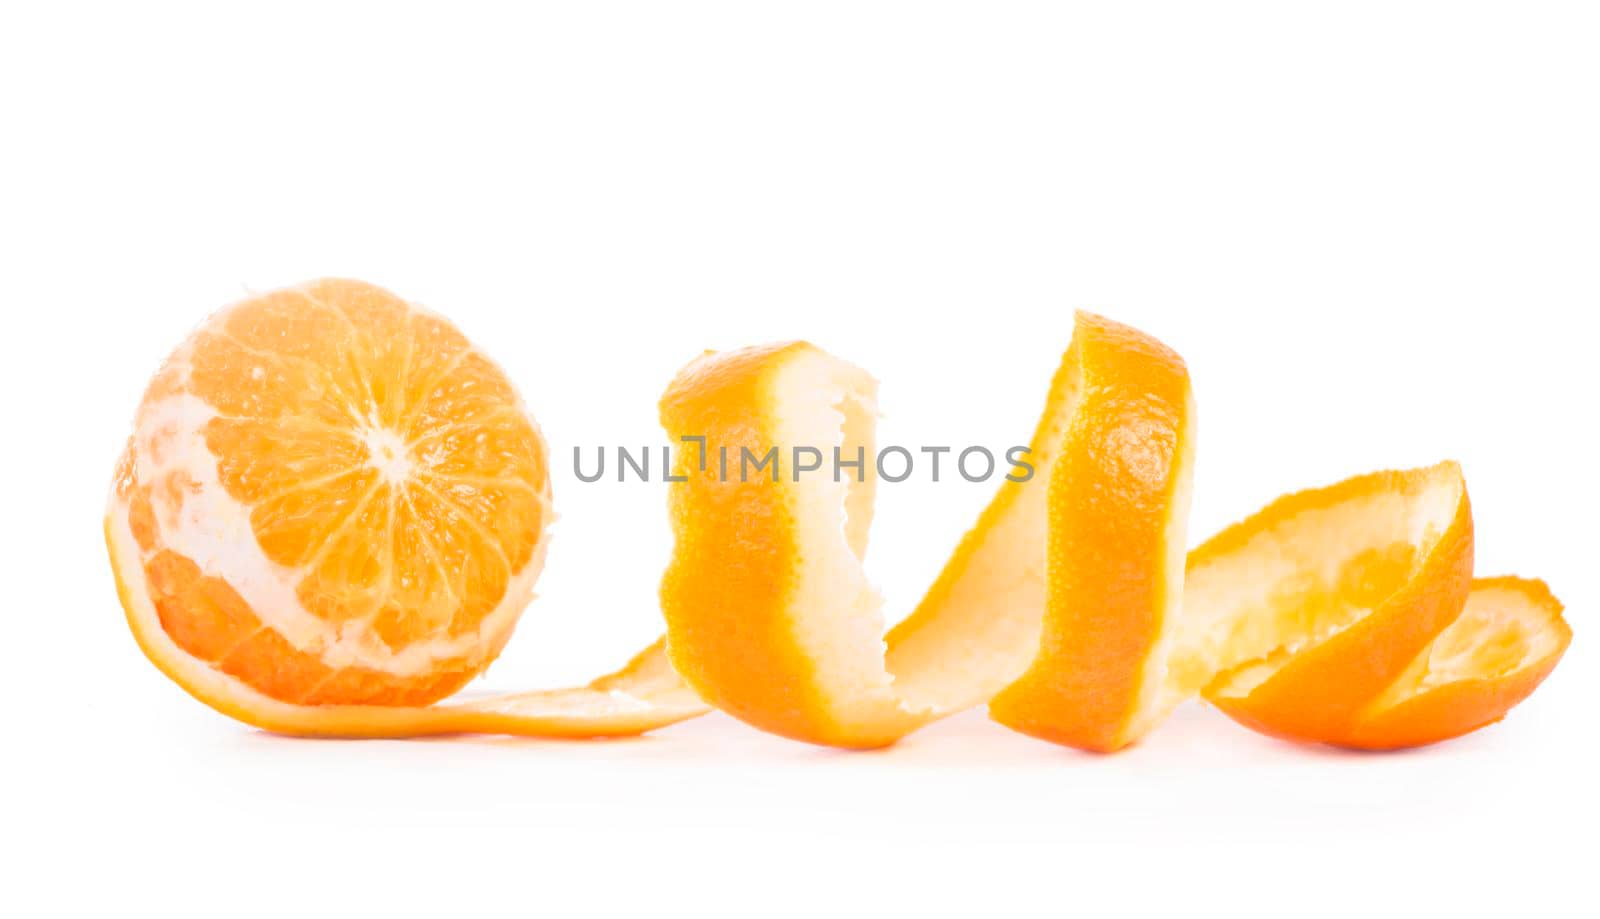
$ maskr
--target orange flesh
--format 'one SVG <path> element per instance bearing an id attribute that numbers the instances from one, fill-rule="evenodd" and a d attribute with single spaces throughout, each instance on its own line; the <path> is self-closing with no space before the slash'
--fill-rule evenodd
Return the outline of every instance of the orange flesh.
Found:
<path id="1" fill-rule="evenodd" d="M 551 503 L 544 443 L 503 373 L 448 323 L 368 284 L 327 280 L 254 298 L 217 314 L 177 351 L 152 381 L 116 476 L 104 527 L 121 597 L 136 639 L 161 670 L 214 709 L 270 730 L 319 736 L 405 736 L 473 731 L 571 737 L 641 733 L 719 707 L 759 728 L 806 741 L 849 747 L 880 747 L 933 720 L 989 700 L 996 721 L 1057 743 L 1108 751 L 1136 742 L 1180 702 L 1202 695 L 1243 724 L 1282 738 L 1385 749 L 1447 739 L 1499 719 L 1551 672 L 1570 638 L 1558 603 L 1538 581 L 1471 581 L 1472 527 L 1465 487 L 1455 464 L 1365 476 L 1281 499 L 1187 555 L 1184 546 L 1193 441 L 1193 402 L 1182 358 L 1143 333 L 1083 313 L 1031 443 L 1032 479 L 1004 483 L 914 612 L 886 634 L 879 599 L 863 569 L 873 498 L 875 383 L 862 371 L 801 342 L 705 356 L 684 368 L 661 401 L 669 435 L 703 435 L 732 454 L 805 444 L 868 457 L 860 480 L 720 477 L 714 455 L 703 472 L 692 449 L 679 451 L 669 505 L 676 546 L 660 592 L 669 634 L 621 670 L 586 686 L 435 705 L 484 670 L 506 642 L 542 563 Z"/>
<path id="2" fill-rule="evenodd" d="M 248 300 L 213 318 L 175 355 L 161 384 L 147 399 L 118 494 L 128 500 L 149 588 L 164 629 L 185 651 L 275 699 L 311 704 L 425 704 L 452 693 L 485 666 L 493 655 L 477 652 L 432 657 L 425 672 L 398 674 L 380 666 L 330 666 L 316 647 L 300 647 L 264 622 L 228 581 L 167 545 L 162 531 L 179 529 L 207 475 L 244 513 L 266 569 L 284 571 L 305 614 L 329 627 L 323 636 L 357 637 L 384 651 L 399 652 L 434 640 L 472 636 L 504 597 L 514 572 L 527 568 L 543 538 L 549 495 L 542 443 L 503 375 L 444 321 L 421 313 L 381 289 L 348 282 L 325 282 Z M 170 415 L 207 413 L 190 443 Z M 155 471 L 152 481 L 140 481 L 141 468 Z"/>

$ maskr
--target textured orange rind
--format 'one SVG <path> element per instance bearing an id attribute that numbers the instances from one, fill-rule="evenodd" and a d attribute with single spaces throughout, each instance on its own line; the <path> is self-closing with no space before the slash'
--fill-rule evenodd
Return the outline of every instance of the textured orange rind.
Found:
<path id="1" fill-rule="evenodd" d="M 1089 314 L 1080 314 L 1072 346 L 1054 380 L 1030 450 L 1038 472 L 1028 483 L 1005 482 L 915 611 L 883 638 L 880 603 L 862 567 L 871 510 L 871 468 L 862 481 L 734 479 L 683 458 L 670 509 L 677 547 L 661 588 L 672 662 L 710 703 L 763 730 L 815 743 L 847 747 L 880 747 L 937 718 L 988 701 L 995 720 L 1043 739 L 1095 751 L 1117 750 L 1147 735 L 1175 705 L 1202 695 L 1248 727 L 1303 741 L 1376 748 L 1428 743 L 1495 720 L 1538 685 L 1567 643 L 1558 605 L 1535 605 L 1547 615 L 1515 617 L 1536 652 L 1503 675 L 1437 667 L 1415 676 L 1447 646 L 1457 661 L 1470 649 L 1508 642 L 1505 622 L 1480 626 L 1472 580 L 1472 520 L 1465 484 L 1456 464 L 1366 475 L 1282 498 L 1186 555 L 1184 551 L 1193 453 L 1193 401 L 1182 359 L 1149 336 Z M 663 425 L 674 435 L 702 434 L 737 453 L 793 444 L 837 444 L 844 455 L 871 454 L 875 385 L 865 373 L 802 342 L 702 357 L 679 375 L 662 401 Z"/>

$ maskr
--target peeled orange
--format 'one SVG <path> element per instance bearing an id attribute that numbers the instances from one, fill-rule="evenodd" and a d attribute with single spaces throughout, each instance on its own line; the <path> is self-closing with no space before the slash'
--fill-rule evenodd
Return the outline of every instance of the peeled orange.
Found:
<path id="1" fill-rule="evenodd" d="M 658 649 L 597 688 L 529 694 L 451 707 L 423 707 L 452 693 L 488 667 L 509 638 L 543 563 L 551 514 L 545 442 L 503 372 L 447 321 L 368 284 L 329 279 L 248 299 L 213 316 L 172 354 L 149 386 L 116 474 L 104 525 L 120 592 L 135 636 L 155 664 L 202 701 L 247 722 L 287 732 L 361 735 L 483 730 L 578 734 L 636 732 L 704 709 L 675 684 L 653 705 Z"/>

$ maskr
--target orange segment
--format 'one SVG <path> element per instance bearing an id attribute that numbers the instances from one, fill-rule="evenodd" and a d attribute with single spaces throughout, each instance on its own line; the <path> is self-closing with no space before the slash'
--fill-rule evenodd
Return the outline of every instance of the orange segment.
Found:
<path id="1" fill-rule="evenodd" d="M 661 681 L 658 648 L 598 688 L 534 693 L 439 708 L 421 708 L 456 691 L 490 664 L 508 638 L 542 564 L 551 504 L 544 443 L 505 375 L 449 324 L 372 285 L 327 279 L 256 297 L 217 313 L 176 350 L 148 389 L 109 501 L 105 531 L 130 625 L 151 660 L 202 701 L 250 723 L 293 733 L 390 735 L 478 729 L 561 734 L 636 732 L 705 710 L 686 688 Z"/>

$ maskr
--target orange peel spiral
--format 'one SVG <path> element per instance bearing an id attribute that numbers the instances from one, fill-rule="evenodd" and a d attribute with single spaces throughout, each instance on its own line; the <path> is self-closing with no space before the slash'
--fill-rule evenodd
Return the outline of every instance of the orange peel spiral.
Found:
<path id="1" fill-rule="evenodd" d="M 873 507 L 876 383 L 862 370 L 802 341 L 705 355 L 683 368 L 660 401 L 666 432 L 739 455 L 803 445 L 869 459 L 849 474 L 727 476 L 692 449 L 676 451 L 668 511 L 676 543 L 659 591 L 667 634 L 621 670 L 583 687 L 444 701 L 494 660 L 530 597 L 548 541 L 550 490 L 545 443 L 504 373 L 445 320 L 372 285 L 330 279 L 253 298 L 219 312 L 182 344 L 150 384 L 116 475 L 103 525 L 120 598 L 138 645 L 173 681 L 218 711 L 270 731 L 307 736 L 395 737 L 474 732 L 574 738 L 643 733 L 717 708 L 757 728 L 806 742 L 853 748 L 884 747 L 933 720 L 985 703 L 1000 724 L 1056 743 L 1105 752 L 1137 742 L 1179 703 L 1200 696 L 1246 727 L 1293 740 L 1380 750 L 1436 742 L 1497 721 L 1550 674 L 1571 639 L 1560 605 L 1540 581 L 1472 578 L 1473 525 L 1465 484 L 1456 464 L 1373 474 L 1287 496 L 1187 553 L 1187 516 L 1194 455 L 1194 401 L 1183 359 L 1150 335 L 1082 312 L 1026 454 L 1032 475 L 1007 477 L 913 612 L 889 630 L 864 564 Z"/>

